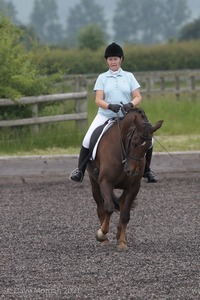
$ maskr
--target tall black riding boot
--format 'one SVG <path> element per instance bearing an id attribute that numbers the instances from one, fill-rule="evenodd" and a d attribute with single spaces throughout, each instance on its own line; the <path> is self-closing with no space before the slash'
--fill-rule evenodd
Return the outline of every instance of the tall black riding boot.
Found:
<path id="1" fill-rule="evenodd" d="M 146 161 L 144 173 L 143 177 L 146 178 L 149 183 L 153 183 L 158 181 L 158 177 L 156 175 L 151 169 L 150 167 L 153 150 L 153 147 L 152 147 L 148 149 L 146 153 Z"/>
<path id="2" fill-rule="evenodd" d="M 87 163 L 90 157 L 89 153 L 89 149 L 82 146 L 80 151 L 78 164 L 78 168 L 73 171 L 72 172 L 70 175 L 70 179 L 77 182 L 81 182 L 83 179 L 86 168 Z"/>

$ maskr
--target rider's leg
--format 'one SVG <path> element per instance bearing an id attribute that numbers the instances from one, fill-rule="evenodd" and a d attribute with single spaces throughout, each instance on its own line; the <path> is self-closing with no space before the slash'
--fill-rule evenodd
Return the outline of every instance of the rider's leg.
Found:
<path id="1" fill-rule="evenodd" d="M 152 156 L 153 150 L 153 146 L 147 150 L 146 155 L 146 161 L 144 173 L 143 177 L 146 178 L 149 183 L 153 183 L 158 181 L 158 178 L 156 174 L 152 171 L 150 167 L 151 163 Z"/>
<path id="2" fill-rule="evenodd" d="M 97 127 L 103 124 L 107 121 L 107 117 L 97 114 L 95 118 L 91 124 L 84 138 L 82 146 L 80 152 L 79 157 L 78 168 L 76 169 L 71 173 L 69 178 L 74 181 L 79 182 L 81 182 L 83 179 L 87 164 L 88 160 L 90 159 L 89 148 L 90 139 L 92 134 Z"/>
<path id="3" fill-rule="evenodd" d="M 76 169 L 71 173 L 69 178 L 74 181 L 79 182 L 81 182 L 83 179 L 85 171 L 87 164 L 88 161 L 90 157 L 89 156 L 89 149 L 82 146 L 80 151 L 78 164 L 78 168 Z"/>

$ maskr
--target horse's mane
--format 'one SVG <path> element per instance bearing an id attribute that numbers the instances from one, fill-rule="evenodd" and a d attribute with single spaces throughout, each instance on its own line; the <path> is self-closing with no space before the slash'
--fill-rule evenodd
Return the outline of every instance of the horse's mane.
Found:
<path id="1" fill-rule="evenodd" d="M 122 119 L 124 119 L 131 113 L 129 112 L 134 112 L 139 114 L 145 123 L 147 123 L 145 122 L 149 123 L 149 121 L 146 115 L 144 110 L 142 108 L 134 107 L 130 109 L 128 113 L 124 115 Z"/>

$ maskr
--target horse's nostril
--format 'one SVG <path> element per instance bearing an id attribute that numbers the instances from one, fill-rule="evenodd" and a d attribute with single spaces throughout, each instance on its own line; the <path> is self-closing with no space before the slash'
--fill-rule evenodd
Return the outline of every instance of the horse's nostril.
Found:
<path id="1" fill-rule="evenodd" d="M 128 176 L 132 175 L 131 174 L 130 170 L 126 170 L 127 177 Z"/>
<path id="2" fill-rule="evenodd" d="M 127 176 L 131 176 L 135 175 L 135 172 L 130 170 L 129 170 L 126 172 Z"/>
<path id="3" fill-rule="evenodd" d="M 137 176 L 139 172 L 137 171 L 139 170 L 134 171 L 128 170 L 126 172 L 127 176 Z"/>

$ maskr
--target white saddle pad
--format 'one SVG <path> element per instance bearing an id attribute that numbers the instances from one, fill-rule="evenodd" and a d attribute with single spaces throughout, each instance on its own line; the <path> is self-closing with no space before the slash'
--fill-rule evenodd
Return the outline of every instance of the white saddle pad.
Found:
<path id="1" fill-rule="evenodd" d="M 97 150 L 99 142 L 100 142 L 101 138 L 106 131 L 113 125 L 114 122 L 115 124 L 115 120 L 111 120 L 113 119 L 109 120 L 105 127 L 104 127 L 102 132 L 99 137 L 94 147 L 92 154 L 92 159 L 95 160 Z"/>

